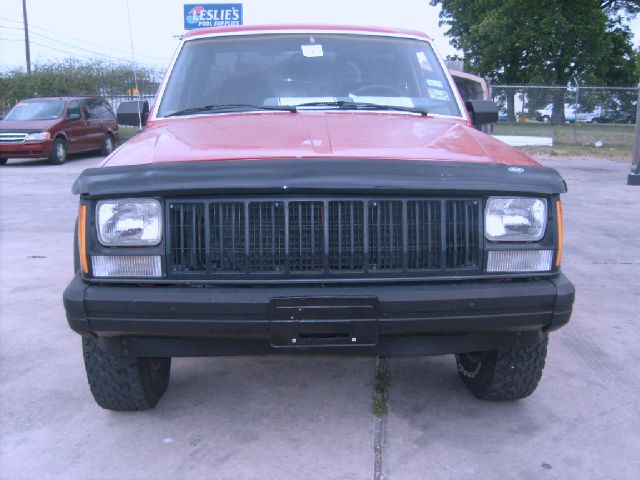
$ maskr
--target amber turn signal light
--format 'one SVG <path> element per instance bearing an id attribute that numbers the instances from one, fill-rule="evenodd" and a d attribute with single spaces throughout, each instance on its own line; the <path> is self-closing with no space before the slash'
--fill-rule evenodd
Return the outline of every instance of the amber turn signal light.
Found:
<path id="1" fill-rule="evenodd" d="M 81 271 L 86 274 L 89 273 L 87 253 L 86 242 L 86 221 L 87 205 L 80 205 L 78 215 L 78 243 L 79 255 Z"/>
<path id="2" fill-rule="evenodd" d="M 562 259 L 563 249 L 564 234 L 563 227 L 563 213 L 562 204 L 559 199 L 556 203 L 557 226 L 558 236 L 558 244 L 556 260 L 556 267 L 560 267 Z"/>

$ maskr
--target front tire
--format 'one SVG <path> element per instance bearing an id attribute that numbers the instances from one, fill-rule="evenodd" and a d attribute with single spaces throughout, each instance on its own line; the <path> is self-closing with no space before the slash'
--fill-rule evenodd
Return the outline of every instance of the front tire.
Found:
<path id="1" fill-rule="evenodd" d="M 51 153 L 49 159 L 52 164 L 56 165 L 60 165 L 66 162 L 67 156 L 67 148 L 66 141 L 62 138 L 56 138 L 52 147 Z"/>
<path id="2" fill-rule="evenodd" d="M 113 136 L 109 133 L 107 133 L 103 142 L 101 149 L 101 155 L 103 156 L 107 156 L 111 154 L 113 152 L 114 148 L 114 140 Z"/>
<path id="3" fill-rule="evenodd" d="M 102 350 L 97 344 L 95 339 L 82 337 L 82 342 L 84 359 L 87 376 L 91 391 L 96 402 L 103 408 L 118 411 L 128 411 L 145 410 L 155 407 L 168 386 L 170 374 L 171 358 L 135 358 L 119 357 Z"/>
<path id="4" fill-rule="evenodd" d="M 469 353 L 456 355 L 456 361 L 460 377 L 476 398 L 487 400 L 516 400 L 524 398 L 532 394 L 535 390 L 541 378 L 547 352 L 548 338 L 547 334 L 542 334 L 540 338 L 535 344 L 515 346 L 508 349 Z"/>

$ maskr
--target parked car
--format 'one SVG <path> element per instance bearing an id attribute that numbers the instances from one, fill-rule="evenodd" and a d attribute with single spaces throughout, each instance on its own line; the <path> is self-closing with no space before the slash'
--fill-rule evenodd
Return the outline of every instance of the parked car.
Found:
<path id="1" fill-rule="evenodd" d="M 455 354 L 459 376 L 477 398 L 512 401 L 532 394 L 542 375 L 549 333 L 569 322 L 575 289 L 561 271 L 563 226 L 560 196 L 567 188 L 557 171 L 541 166 L 529 156 L 473 128 L 497 121 L 497 108 L 491 101 L 471 100 L 464 104 L 429 37 L 420 32 L 364 27 L 281 25 L 267 27 L 242 26 L 195 30 L 184 35 L 152 108 L 143 102 L 122 103 L 117 111 L 120 125 L 147 124 L 143 131 L 105 159 L 99 168 L 85 170 L 72 187 L 79 196 L 74 275 L 63 296 L 68 324 L 80 334 L 89 387 L 98 405 L 111 410 L 140 410 L 154 407 L 169 384 L 171 357 L 282 354 L 422 355 Z"/>
<path id="2" fill-rule="evenodd" d="M 0 165 L 6 164 L 9 158 L 48 158 L 52 164 L 60 165 L 65 162 L 69 154 L 100 150 L 103 155 L 109 155 L 113 150 L 119 134 L 115 115 L 109 103 L 98 97 L 52 97 L 27 99 L 19 102 L 0 121 Z"/>
<path id="3" fill-rule="evenodd" d="M 596 107 L 592 109 L 588 109 L 580 105 L 565 103 L 565 121 L 571 123 L 577 122 L 584 123 L 590 123 L 594 122 L 596 118 L 600 116 L 602 111 L 601 107 Z M 551 121 L 553 113 L 553 104 L 549 103 L 544 107 L 535 111 L 535 116 L 536 120 L 548 123 Z"/>
<path id="4" fill-rule="evenodd" d="M 621 110 L 613 109 L 603 109 L 600 115 L 594 118 L 593 122 L 600 123 L 632 124 L 636 123 L 636 114 Z"/>
<path id="5" fill-rule="evenodd" d="M 544 107 L 535 111 L 535 119 L 542 122 L 547 123 L 551 121 L 553 114 L 553 103 L 549 103 Z M 565 122 L 576 122 L 576 107 L 566 102 L 564 106 Z"/>
<path id="6" fill-rule="evenodd" d="M 602 115 L 602 108 L 598 107 L 590 108 L 585 106 L 577 106 L 575 110 L 575 121 L 582 123 L 594 123 L 598 117 Z"/>

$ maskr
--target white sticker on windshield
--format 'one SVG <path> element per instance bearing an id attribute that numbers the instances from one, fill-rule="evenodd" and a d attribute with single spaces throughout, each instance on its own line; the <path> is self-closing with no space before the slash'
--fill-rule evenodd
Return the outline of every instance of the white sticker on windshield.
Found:
<path id="1" fill-rule="evenodd" d="M 302 52 L 305 57 L 321 57 L 323 56 L 323 52 L 322 45 L 318 44 L 315 44 L 311 45 L 303 45 L 301 46 Z"/>
<path id="2" fill-rule="evenodd" d="M 432 79 L 427 79 L 427 82 L 428 86 L 434 87 L 442 89 L 443 88 L 443 84 L 441 81 Z"/>
<path id="3" fill-rule="evenodd" d="M 432 99 L 444 101 L 448 101 L 449 99 L 448 93 L 446 91 L 438 89 L 430 88 L 429 91 L 429 95 L 430 95 Z"/>
<path id="4" fill-rule="evenodd" d="M 430 65 L 424 52 L 423 51 L 419 51 L 415 53 L 418 60 L 420 66 L 423 70 L 432 71 L 432 69 Z"/>

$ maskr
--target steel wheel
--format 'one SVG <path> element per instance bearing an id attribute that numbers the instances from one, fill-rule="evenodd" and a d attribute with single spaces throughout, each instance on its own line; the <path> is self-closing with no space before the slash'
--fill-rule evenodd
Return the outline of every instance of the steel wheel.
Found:
<path id="1" fill-rule="evenodd" d="M 106 156 L 112 153 L 114 149 L 114 140 L 111 134 L 107 133 L 105 137 L 101 151 L 102 156 Z"/>
<path id="2" fill-rule="evenodd" d="M 66 141 L 62 138 L 57 138 L 53 146 L 50 158 L 50 163 L 58 165 L 62 164 L 66 161 L 67 155 Z"/>

